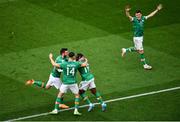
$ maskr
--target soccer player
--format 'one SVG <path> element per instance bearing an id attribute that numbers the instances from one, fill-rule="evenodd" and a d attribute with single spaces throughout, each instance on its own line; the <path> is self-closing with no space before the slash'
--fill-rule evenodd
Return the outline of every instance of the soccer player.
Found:
<path id="1" fill-rule="evenodd" d="M 56 89 L 60 89 L 60 87 L 62 83 L 61 79 L 60 78 L 62 70 L 62 69 L 55 67 L 54 67 L 49 77 L 49 80 L 46 82 L 34 80 L 28 80 L 26 83 L 26 85 L 34 85 L 38 87 L 46 89 L 50 89 L 53 85 Z M 66 48 L 62 48 L 60 51 L 60 55 L 56 58 L 55 62 L 58 63 L 60 63 L 64 62 L 68 60 L 67 55 L 68 57 L 68 49 Z M 60 104 L 60 107 L 63 108 L 69 108 L 69 106 L 67 106 L 64 104 Z"/>
<path id="2" fill-rule="evenodd" d="M 80 115 L 82 114 L 78 112 L 79 100 L 79 89 L 77 83 L 76 77 L 76 73 L 79 67 L 83 67 L 87 65 L 87 59 L 84 63 L 78 62 L 76 62 L 75 59 L 76 59 L 75 54 L 74 52 L 70 52 L 69 55 L 69 57 L 68 62 L 64 62 L 59 64 L 59 63 L 54 62 L 53 57 L 52 53 L 51 55 L 50 53 L 49 58 L 50 60 L 52 65 L 59 68 L 62 68 L 63 72 L 63 75 L 62 84 L 60 88 L 60 92 L 58 94 L 55 104 L 55 109 L 50 113 L 53 114 L 57 114 L 59 109 L 59 104 L 61 104 L 63 95 L 68 91 L 66 90 L 70 90 L 75 96 L 75 104 L 74 115 Z"/>
<path id="3" fill-rule="evenodd" d="M 80 96 L 84 99 L 83 100 L 87 102 L 88 105 L 89 103 L 89 107 L 88 112 L 89 112 L 94 108 L 94 104 L 92 104 L 88 97 L 88 95 L 87 97 L 85 93 L 89 88 L 91 92 L 94 95 L 101 105 L 102 107 L 102 111 L 105 111 L 106 110 L 106 106 L 107 106 L 103 101 L 101 96 L 99 92 L 97 92 L 95 83 L 94 82 L 94 77 L 92 73 L 90 73 L 90 70 L 89 65 L 88 63 L 86 67 L 81 67 L 77 70 L 79 71 L 82 78 L 82 82 L 81 80 L 79 87 L 79 92 Z M 79 53 L 78 55 L 77 53 L 76 60 L 76 61 L 85 62 L 85 58 L 83 54 Z"/>
<path id="4" fill-rule="evenodd" d="M 130 20 L 133 24 L 134 31 L 134 35 L 133 39 L 134 43 L 134 47 L 126 48 L 122 48 L 122 58 L 126 53 L 131 52 L 138 52 L 140 54 L 140 58 L 144 68 L 145 69 L 149 70 L 152 69 L 152 66 L 148 65 L 145 58 L 144 54 L 143 43 L 144 25 L 145 21 L 150 18 L 154 16 L 156 13 L 162 9 L 162 5 L 160 3 L 155 10 L 153 12 L 146 16 L 142 16 L 142 12 L 139 10 L 136 11 L 135 16 L 136 17 L 133 17 L 131 16 L 129 11 L 131 10 L 130 6 L 126 6 L 125 10 L 126 14 L 126 15 Z"/>

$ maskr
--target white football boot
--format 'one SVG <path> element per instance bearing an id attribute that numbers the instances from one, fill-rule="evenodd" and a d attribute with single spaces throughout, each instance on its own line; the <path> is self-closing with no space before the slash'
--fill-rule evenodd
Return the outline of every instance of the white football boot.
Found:
<path id="1" fill-rule="evenodd" d="M 51 114 L 58 114 L 58 109 L 54 109 L 54 110 L 49 113 Z"/>
<path id="2" fill-rule="evenodd" d="M 151 68 L 153 67 L 147 64 L 146 63 L 143 67 L 144 67 L 144 69 L 149 70 L 153 69 Z"/>
<path id="3" fill-rule="evenodd" d="M 79 113 L 77 108 L 75 108 L 74 111 L 74 115 L 75 115 L 79 116 L 83 114 Z"/>

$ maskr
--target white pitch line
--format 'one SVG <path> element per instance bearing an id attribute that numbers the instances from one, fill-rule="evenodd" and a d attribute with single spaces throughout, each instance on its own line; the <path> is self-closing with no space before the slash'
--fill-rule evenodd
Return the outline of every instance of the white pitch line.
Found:
<path id="1" fill-rule="evenodd" d="M 118 101 L 130 99 L 139 97 L 151 95 L 165 92 L 172 91 L 180 89 L 180 87 L 172 87 L 174 88 L 163 89 L 161 90 L 148 92 L 140 94 L 128 96 L 127 97 L 123 97 L 114 99 L 107 100 L 104 102 L 108 103 Z M 27 119 L 32 118 L 43 116 L 50 115 L 50 113 L 48 112 L 44 113 L 38 114 L 22 117 L 21 117 L 14 119 L 7 120 L 6 122 L 10 121 L 14 121 Z M 74 109 L 74 107 L 70 107 L 72 108 L 60 110 L 59 112 L 68 111 Z M 79 108 L 84 108 L 89 106 L 87 105 L 81 105 L 83 106 L 79 106 Z M 100 103 L 95 103 L 93 104 L 97 105 Z"/>

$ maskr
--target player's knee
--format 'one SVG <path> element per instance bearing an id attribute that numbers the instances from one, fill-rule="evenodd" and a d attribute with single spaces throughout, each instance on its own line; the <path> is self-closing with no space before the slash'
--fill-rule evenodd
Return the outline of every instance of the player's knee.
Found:
<path id="1" fill-rule="evenodd" d="M 48 89 L 47 90 L 51 88 L 52 87 L 48 85 L 44 87 L 46 88 L 44 89 Z"/>
<path id="2" fill-rule="evenodd" d="M 64 93 L 59 92 L 58 95 L 58 97 L 62 98 L 64 94 Z"/>
<path id="3" fill-rule="evenodd" d="M 75 94 L 75 98 L 79 98 L 79 94 Z"/>
<path id="4" fill-rule="evenodd" d="M 92 94 L 96 94 L 96 88 L 94 88 L 90 89 L 90 90 Z"/>
<path id="5" fill-rule="evenodd" d="M 144 52 L 144 50 L 138 50 L 139 55 L 140 54 L 143 54 Z"/>

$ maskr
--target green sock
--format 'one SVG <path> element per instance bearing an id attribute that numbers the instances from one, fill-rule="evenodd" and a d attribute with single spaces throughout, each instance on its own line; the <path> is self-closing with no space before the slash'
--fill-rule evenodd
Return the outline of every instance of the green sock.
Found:
<path id="1" fill-rule="evenodd" d="M 103 102 L 102 98 L 99 92 L 98 93 L 97 91 L 95 95 L 100 104 L 104 103 Z"/>
<path id="2" fill-rule="evenodd" d="M 88 97 L 88 95 L 87 97 L 85 93 L 79 95 L 83 98 L 84 102 L 85 100 L 87 104 L 90 104 L 91 102 Z"/>
<path id="3" fill-rule="evenodd" d="M 140 54 L 140 58 L 143 65 L 147 64 L 146 61 L 145 56 L 144 58 L 144 53 L 142 54 Z"/>
<path id="4" fill-rule="evenodd" d="M 61 102 L 62 98 L 58 98 L 57 96 L 55 104 L 55 109 L 59 109 L 57 110 L 61 109 L 59 108 L 59 104 L 61 104 Z"/>
<path id="5" fill-rule="evenodd" d="M 126 52 L 135 52 L 137 50 L 133 47 L 129 47 L 131 48 L 126 48 Z"/>
<path id="6" fill-rule="evenodd" d="M 78 108 L 79 104 L 79 98 L 75 98 L 75 108 Z"/>
<path id="7" fill-rule="evenodd" d="M 46 83 L 45 83 L 41 81 L 34 81 L 34 85 L 39 87 L 44 88 L 46 87 Z"/>

